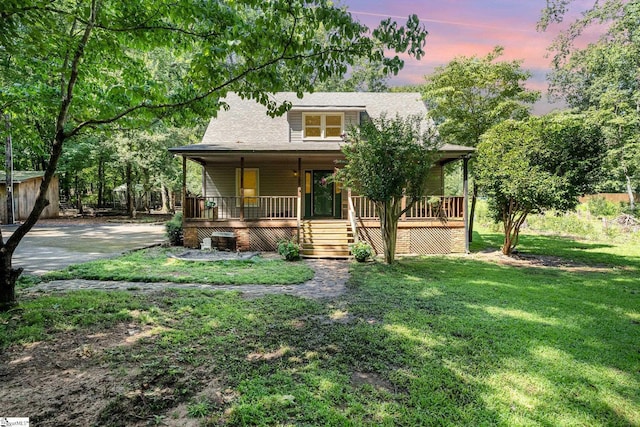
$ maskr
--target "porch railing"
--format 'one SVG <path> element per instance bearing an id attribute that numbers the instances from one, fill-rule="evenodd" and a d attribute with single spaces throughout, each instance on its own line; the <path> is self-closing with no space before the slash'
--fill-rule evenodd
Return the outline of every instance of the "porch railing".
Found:
<path id="1" fill-rule="evenodd" d="M 464 197 L 460 196 L 424 196 L 417 201 L 406 213 L 406 219 L 431 219 L 435 218 L 454 219 L 462 219 L 464 211 Z M 375 209 L 375 204 L 364 196 L 352 196 L 353 204 L 356 217 L 363 219 L 378 219 Z"/>
<path id="2" fill-rule="evenodd" d="M 297 196 L 270 196 L 244 197 L 244 208 L 241 210 L 241 197 L 187 197 L 183 210 L 185 219 L 194 219 L 222 220 L 253 219 L 299 219 L 302 214 L 301 209 L 301 198 Z M 441 218 L 446 219 L 462 219 L 464 214 L 464 198 L 460 196 L 425 196 L 420 199 L 406 212 L 405 219 L 411 220 Z M 348 211 L 354 219 L 363 220 L 369 220 L 378 219 L 374 203 L 363 196 L 351 196 Z"/>
<path id="3" fill-rule="evenodd" d="M 192 219 L 226 220 L 235 219 L 296 219 L 298 208 L 298 196 L 272 196 L 244 197 L 244 206 L 241 207 L 241 197 L 230 197 L 216 196 L 214 197 L 187 197 L 183 212 L 185 218 Z"/>

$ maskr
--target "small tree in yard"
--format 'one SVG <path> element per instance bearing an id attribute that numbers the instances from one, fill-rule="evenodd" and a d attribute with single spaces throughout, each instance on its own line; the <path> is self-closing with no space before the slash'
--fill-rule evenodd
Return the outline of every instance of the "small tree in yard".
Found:
<path id="1" fill-rule="evenodd" d="M 504 230 L 503 254 L 510 255 L 518 244 L 520 229 L 528 214 L 541 212 L 547 209 L 567 210 L 575 208 L 578 196 L 590 190 L 600 177 L 600 166 L 604 151 L 604 141 L 600 128 L 585 121 L 583 116 L 572 114 L 557 114 L 541 118 L 533 117 L 525 121 L 510 120 L 494 126 L 486 133 L 478 147 L 478 179 L 489 199 L 490 209 L 496 222 L 502 222 Z"/>
<path id="2" fill-rule="evenodd" d="M 433 130 L 425 119 L 415 116 L 405 118 L 397 117 L 390 119 L 384 116 L 363 122 L 358 128 L 352 128 L 348 135 L 347 142 L 342 149 L 346 159 L 344 167 L 337 172 L 336 178 L 376 204 L 376 212 L 379 217 L 384 249 L 385 262 L 389 264 L 394 262 L 398 220 L 424 193 L 427 177 L 436 153 L 438 146 Z M 406 196 L 406 207 L 402 207 L 402 198 Z"/>

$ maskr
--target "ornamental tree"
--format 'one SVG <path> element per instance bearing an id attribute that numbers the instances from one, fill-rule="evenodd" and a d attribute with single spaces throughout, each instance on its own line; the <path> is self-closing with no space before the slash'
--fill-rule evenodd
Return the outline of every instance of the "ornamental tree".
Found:
<path id="1" fill-rule="evenodd" d="M 542 212 L 548 208 L 563 211 L 575 208 L 579 196 L 590 190 L 600 178 L 600 166 L 604 151 L 604 138 L 598 126 L 588 122 L 583 115 L 566 113 L 550 115 L 542 118 L 532 117 L 523 121 L 508 120 L 493 127 L 485 133 L 478 147 L 477 158 L 477 172 L 478 180 L 489 200 L 489 207 L 495 221 L 502 223 L 504 232 L 502 251 L 505 255 L 510 255 L 518 244 L 520 229 L 529 214 Z"/>
<path id="2" fill-rule="evenodd" d="M 379 218 L 384 250 L 384 259 L 387 264 L 393 263 L 395 255 L 398 220 L 406 212 L 424 195 L 428 174 L 436 155 L 439 144 L 430 123 L 423 118 L 417 116 L 388 118 L 384 115 L 365 121 L 349 131 L 342 151 L 345 157 L 345 165 L 335 174 L 337 179 L 374 203 Z M 403 209 L 402 200 L 406 196 L 406 205 Z"/>
<path id="3" fill-rule="evenodd" d="M 223 99 L 229 90 L 264 104 L 272 115 L 284 113 L 291 104 L 277 104 L 268 94 L 294 86 L 300 95 L 313 89 L 313 84 L 344 73 L 358 57 L 383 62 L 386 70 L 395 73 L 404 65 L 398 55 L 384 56 L 388 52 L 405 52 L 418 58 L 422 57 L 426 33 L 415 16 L 410 16 L 404 28 L 387 19 L 372 31 L 352 18 L 346 9 L 335 7 L 331 0 L 248 0 L 203 2 L 187 0 L 3 0 L 0 11 L 0 111 L 12 114 L 16 134 L 38 134 L 45 145 L 46 165 L 43 183 L 31 214 L 7 240 L 0 234 L 0 307 L 5 308 L 15 303 L 15 282 L 22 271 L 11 266 L 13 253 L 23 237 L 34 225 L 48 202 L 45 195 L 67 141 L 78 136 L 113 127 L 132 129 L 147 127 L 150 122 L 161 120 L 168 126 L 193 121 L 200 117 L 209 117 L 225 106 Z M 322 25 L 327 36 L 320 41 L 315 35 Z"/>
<path id="4" fill-rule="evenodd" d="M 530 107 L 540 96 L 539 92 L 527 89 L 524 84 L 532 74 L 521 68 L 522 61 L 499 61 L 504 49 L 497 45 L 493 51 L 483 57 L 458 57 L 442 67 L 438 67 L 432 75 L 426 76 L 426 83 L 422 89 L 423 96 L 429 107 L 429 114 L 438 126 L 438 130 L 444 142 L 475 147 L 479 144 L 481 136 L 490 128 L 503 120 L 525 118 L 529 113 Z M 469 220 L 469 240 L 472 240 L 474 214 L 478 187 L 474 179 L 471 210 Z M 471 168 L 472 177 L 475 176 L 473 162 Z"/>

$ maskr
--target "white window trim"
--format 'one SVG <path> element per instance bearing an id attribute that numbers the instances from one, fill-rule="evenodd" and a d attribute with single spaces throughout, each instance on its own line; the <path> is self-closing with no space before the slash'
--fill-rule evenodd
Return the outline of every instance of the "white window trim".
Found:
<path id="1" fill-rule="evenodd" d="M 302 112 L 302 140 L 334 140 L 338 141 L 342 139 L 340 136 L 336 137 L 326 137 L 326 116 L 341 116 L 341 130 L 340 132 L 341 136 L 344 132 L 345 126 L 345 116 L 344 112 Z M 321 137 L 305 137 L 306 120 L 306 116 L 318 116 L 318 114 L 321 118 L 321 125 L 320 123 Z"/>
<path id="2" fill-rule="evenodd" d="M 259 205 L 260 189 L 260 175 L 259 168 L 244 168 L 244 171 L 256 171 L 256 196 L 248 196 L 252 198 L 255 197 L 256 201 L 252 203 L 246 203 L 247 196 L 245 196 L 245 201 L 244 206 L 255 207 Z M 240 207 L 240 176 L 242 169 L 240 168 L 236 168 L 236 181 L 235 185 L 236 201 L 236 207 Z"/>

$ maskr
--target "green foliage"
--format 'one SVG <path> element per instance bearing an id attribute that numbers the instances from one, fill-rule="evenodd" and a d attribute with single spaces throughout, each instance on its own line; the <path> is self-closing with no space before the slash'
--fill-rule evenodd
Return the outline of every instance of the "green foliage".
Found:
<path id="1" fill-rule="evenodd" d="M 364 241 L 360 241 L 351 245 L 350 244 L 350 249 L 351 253 L 358 262 L 364 262 L 373 256 L 373 249 L 369 243 Z"/>
<path id="2" fill-rule="evenodd" d="M 282 240 L 278 242 L 277 247 L 277 251 L 282 257 L 288 261 L 295 261 L 300 259 L 301 249 L 302 251 L 301 245 L 292 239 L 290 240 Z"/>
<path id="3" fill-rule="evenodd" d="M 637 78 L 638 60 L 640 56 L 640 9 L 635 1 L 604 0 L 597 2 L 580 17 L 570 24 L 567 30 L 559 34 L 550 48 L 553 53 L 553 71 L 550 75 L 550 88 L 552 94 L 563 97 L 569 105 L 587 113 L 591 119 L 601 127 L 607 140 L 608 150 L 604 165 L 607 173 L 602 184 L 604 189 L 631 193 L 640 189 L 640 141 L 637 136 L 640 125 L 640 85 Z M 548 3 L 540 22 L 540 27 L 544 29 L 551 23 L 561 21 L 571 0 L 556 0 Z M 602 35 L 594 42 L 591 32 L 591 28 L 597 28 Z M 589 42 L 585 43 L 584 35 Z"/>
<path id="4" fill-rule="evenodd" d="M 422 89 L 424 98 L 429 106 L 429 115 L 437 123 L 439 133 L 446 142 L 469 146 L 477 146 L 482 135 L 492 126 L 506 119 L 519 119 L 527 116 L 531 104 L 539 98 L 539 92 L 526 89 L 524 84 L 531 74 L 521 69 L 522 61 L 496 61 L 503 53 L 503 48 L 498 46 L 485 57 L 458 57 L 444 66 L 438 67 L 432 75 L 426 76 L 426 84 Z"/>
<path id="5" fill-rule="evenodd" d="M 187 405 L 187 413 L 189 417 L 194 418 L 203 418 L 207 416 L 211 413 L 212 409 L 212 405 L 206 400 L 195 402 Z"/>
<path id="6" fill-rule="evenodd" d="M 44 181 L 29 218 L 9 237 L 0 257 L 10 258 L 23 237 L 34 226 L 47 203 L 45 196 L 67 142 L 82 135 L 98 137 L 117 129 L 125 133 L 160 122 L 168 128 L 210 117 L 226 105 L 222 99 L 231 91 L 265 105 L 270 115 L 282 115 L 291 107 L 290 103 L 277 104 L 268 94 L 293 87 L 299 96 L 314 89 L 314 84 L 345 73 L 357 59 L 366 58 L 383 63 L 383 73 L 397 73 L 405 64 L 398 54 L 406 53 L 419 59 L 423 56 L 426 32 L 415 14 L 409 17 L 404 27 L 388 19 L 372 30 L 356 21 L 345 9 L 337 6 L 330 0 L 291 0 L 215 2 L 187 0 L 89 0 L 49 2 L 37 0 L 3 2 L 0 18 L 0 112 L 12 114 L 15 130 L 25 136 L 33 136 L 35 151 L 44 155 L 40 164 L 46 166 Z M 0 282 L 13 289 L 12 271 L 5 271 L 7 277 Z M 325 30 L 326 37 L 315 37 L 320 26 Z M 12 298 L 13 292 L 0 292 L 3 299 Z M 126 176 L 132 172 L 132 164 L 126 162 Z M 2 306 L 14 301 L 0 301 Z"/>
<path id="7" fill-rule="evenodd" d="M 171 245 L 176 246 L 182 246 L 183 242 L 183 215 L 181 212 L 177 212 L 165 225 L 167 236 Z"/>
<path id="8" fill-rule="evenodd" d="M 375 203 L 378 216 L 380 217 L 384 248 L 385 262 L 392 263 L 395 255 L 395 245 L 398 220 L 403 213 L 410 209 L 418 198 L 424 195 L 427 177 L 439 145 L 439 141 L 434 135 L 434 130 L 424 118 L 415 116 L 403 118 L 398 116 L 390 119 L 383 115 L 363 122 L 359 127 L 350 129 L 347 138 L 347 143 L 342 146 L 342 151 L 345 156 L 345 165 L 336 172 L 336 179 L 355 190 L 357 194 L 364 196 Z M 403 196 L 407 196 L 407 204 L 404 211 L 401 207 Z"/>
<path id="9" fill-rule="evenodd" d="M 608 201 L 603 197 L 591 197 L 587 202 L 587 210 L 593 215 L 599 217 L 612 217 L 617 215 L 621 213 L 621 206 L 613 202 Z"/>
<path id="10" fill-rule="evenodd" d="M 141 282 L 160 282 L 240 285 L 245 284 L 297 284 L 313 278 L 313 270 L 301 263 L 288 263 L 281 260 L 270 260 L 254 257 L 248 260 L 196 261 L 183 261 L 170 256 L 182 252 L 156 248 L 147 250 L 131 252 L 114 259 L 98 260 L 70 266 L 63 270 L 48 273 L 42 277 L 46 280 L 61 280 L 78 279 Z"/>
<path id="11" fill-rule="evenodd" d="M 487 132 L 478 148 L 478 181 L 489 198 L 491 211 L 496 222 L 502 222 L 505 235 L 503 250 L 505 254 L 510 254 L 518 242 L 519 231 L 528 214 L 540 212 L 546 209 L 568 210 L 577 206 L 577 196 L 589 191 L 598 180 L 603 149 L 603 140 L 598 127 L 588 125 L 580 115 L 561 114 L 538 118 L 530 118 L 526 121 L 507 121 L 497 125 Z"/>

